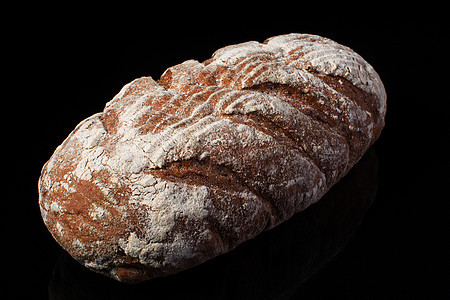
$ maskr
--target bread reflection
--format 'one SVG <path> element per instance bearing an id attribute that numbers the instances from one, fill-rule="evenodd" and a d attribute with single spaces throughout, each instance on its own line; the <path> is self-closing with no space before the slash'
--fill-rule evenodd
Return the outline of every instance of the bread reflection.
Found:
<path id="1" fill-rule="evenodd" d="M 202 299 L 265 299 L 288 298 L 309 278 L 336 255 L 347 243 L 375 198 L 377 187 L 377 176 L 378 160 L 374 150 L 370 148 L 359 163 L 318 202 L 279 226 L 243 244 L 227 254 L 220 256 L 192 269 L 164 278 L 157 278 L 132 286 L 120 283 L 90 271 L 80 265 L 65 253 L 57 260 L 49 286 L 49 299 L 131 299 L 138 297 L 145 299 L 173 298 Z"/>

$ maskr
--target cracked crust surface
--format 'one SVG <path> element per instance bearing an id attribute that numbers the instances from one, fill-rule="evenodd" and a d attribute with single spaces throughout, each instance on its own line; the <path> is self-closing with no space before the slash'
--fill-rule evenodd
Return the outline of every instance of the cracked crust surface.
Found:
<path id="1" fill-rule="evenodd" d="M 250 42 L 225 47 L 216 51 L 210 59 L 202 63 L 191 60 L 167 69 L 157 82 L 149 77 L 139 78 L 128 84 L 106 105 L 105 110 L 82 121 L 56 151 L 43 168 L 39 183 L 39 202 L 44 222 L 56 240 L 76 259 L 89 268 L 121 281 L 138 282 L 152 277 L 168 275 L 204 262 L 277 225 L 316 201 L 353 166 L 378 137 L 384 125 L 386 97 L 382 82 L 371 66 L 352 50 L 323 37 L 304 34 L 289 34 L 268 39 L 264 43 Z"/>

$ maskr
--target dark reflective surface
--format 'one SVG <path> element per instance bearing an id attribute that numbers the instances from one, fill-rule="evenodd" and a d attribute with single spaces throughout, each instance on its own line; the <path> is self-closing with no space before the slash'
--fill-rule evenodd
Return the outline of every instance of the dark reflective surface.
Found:
<path id="1" fill-rule="evenodd" d="M 370 149 L 355 167 L 318 202 L 274 229 L 263 234 L 226 254 L 197 267 L 166 278 L 158 278 L 133 286 L 120 283 L 89 271 L 75 261 L 66 253 L 61 254 L 55 266 L 49 285 L 50 299 L 154 299 L 162 296 L 167 299 L 287 299 L 294 295 L 306 281 L 337 255 L 345 246 L 354 233 L 376 196 L 378 159 L 374 150 Z"/>
<path id="2" fill-rule="evenodd" d="M 385 14 L 386 7 L 379 5 L 380 13 L 368 14 L 375 6 L 357 13 L 338 13 L 330 19 L 310 10 L 298 10 L 279 4 L 265 7 L 265 13 L 241 13 L 225 7 L 226 17 L 208 13 L 211 18 L 205 22 L 205 15 L 197 15 L 197 23 L 190 13 L 186 19 L 165 21 L 165 9 L 159 9 L 164 20 L 140 19 L 141 24 L 127 24 L 120 15 L 105 14 L 110 18 L 100 26 L 79 27 L 86 20 L 81 16 L 64 22 L 65 15 L 48 10 L 50 14 L 31 12 L 36 18 L 27 20 L 11 33 L 13 41 L 3 39 L 7 51 L 6 62 L 5 104 L 4 117 L 11 113 L 12 121 L 5 122 L 3 144 L 6 148 L 3 188 L 2 215 L 2 272 L 6 281 L 6 299 L 88 299 L 133 298 L 151 299 L 186 294 L 185 299 L 207 294 L 211 298 L 232 298 L 236 295 L 252 298 L 330 299 L 449 299 L 448 230 L 450 157 L 448 143 L 450 139 L 448 88 L 448 18 L 441 18 L 432 12 L 428 21 L 422 5 L 417 16 L 409 12 Z M 53 239 L 43 223 L 39 213 L 37 184 L 41 168 L 57 147 L 81 120 L 102 110 L 107 102 L 127 83 L 141 76 L 159 78 L 166 68 L 190 59 L 205 60 L 219 47 L 253 40 L 262 41 L 268 37 L 289 32 L 311 33 L 328 37 L 353 49 L 373 66 L 383 81 L 387 94 L 386 126 L 374 146 L 379 160 L 376 199 L 367 211 L 363 212 L 372 199 L 360 200 L 362 205 L 338 206 L 347 203 L 325 198 L 290 221 L 225 255 L 187 272 L 135 286 L 125 286 L 89 272 L 61 255 L 64 251 Z M 338 212 L 332 216 L 344 218 L 327 221 L 327 209 Z M 360 193 L 360 188 L 347 188 L 346 194 Z M 372 189 L 376 183 L 368 180 L 367 187 Z M 276 7 L 282 9 L 279 14 L 271 12 Z"/>

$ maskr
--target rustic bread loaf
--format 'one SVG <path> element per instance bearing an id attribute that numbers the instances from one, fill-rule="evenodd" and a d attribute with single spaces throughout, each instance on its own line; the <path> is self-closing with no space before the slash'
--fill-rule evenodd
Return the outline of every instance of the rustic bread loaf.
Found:
<path id="1" fill-rule="evenodd" d="M 386 109 L 386 94 L 380 78 L 371 66 L 352 50 L 326 38 L 304 34 L 289 34 L 270 38 L 263 43 L 249 42 L 225 47 L 216 51 L 210 59 L 202 63 L 191 60 L 167 69 L 157 82 L 149 77 L 139 78 L 126 85 L 106 106 L 104 111 L 82 121 L 55 152 L 43 168 L 39 183 L 39 202 L 44 222 L 57 242 L 84 266 L 123 282 L 139 282 L 152 277 L 168 275 L 196 265 L 225 252 L 262 232 L 275 226 L 315 202 L 355 164 L 381 133 Z"/>

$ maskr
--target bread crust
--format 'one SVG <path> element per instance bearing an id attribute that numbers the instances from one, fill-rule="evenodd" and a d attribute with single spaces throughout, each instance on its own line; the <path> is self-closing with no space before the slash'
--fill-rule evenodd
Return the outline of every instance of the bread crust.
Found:
<path id="1" fill-rule="evenodd" d="M 39 183 L 39 202 L 44 222 L 56 241 L 77 260 L 88 268 L 123 282 L 139 282 L 153 277 L 169 275 L 196 265 L 228 251 L 265 230 L 272 228 L 315 202 L 355 164 L 382 132 L 386 107 L 386 96 L 382 82 L 372 67 L 351 49 L 323 37 L 304 34 L 290 34 L 270 38 L 263 43 L 249 42 L 218 49 L 205 63 L 191 60 L 167 69 L 157 82 L 149 77 L 139 78 L 126 85 L 106 106 L 104 111 L 83 120 L 58 148 L 43 168 Z"/>

